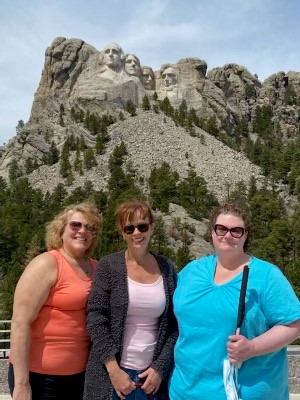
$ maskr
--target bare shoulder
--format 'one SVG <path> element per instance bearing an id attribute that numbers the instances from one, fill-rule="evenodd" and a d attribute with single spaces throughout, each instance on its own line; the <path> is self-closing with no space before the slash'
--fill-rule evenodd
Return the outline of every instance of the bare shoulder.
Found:
<path id="1" fill-rule="evenodd" d="M 48 296 L 52 286 L 57 282 L 57 270 L 55 257 L 48 253 L 44 253 L 39 255 L 32 260 L 25 269 L 19 280 L 15 291 L 13 317 L 14 320 L 24 321 L 24 320 L 32 322 L 37 316 L 39 311 L 45 302 Z"/>
<path id="2" fill-rule="evenodd" d="M 37 277 L 42 276 L 47 279 L 50 283 L 54 283 L 56 279 L 57 275 L 57 263 L 55 258 L 51 253 L 45 252 L 35 257 L 26 267 L 23 274 L 24 277 L 34 276 Z"/>

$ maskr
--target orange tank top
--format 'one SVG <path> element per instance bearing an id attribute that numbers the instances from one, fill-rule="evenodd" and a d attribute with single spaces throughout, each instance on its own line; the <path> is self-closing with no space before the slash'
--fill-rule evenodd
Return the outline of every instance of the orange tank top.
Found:
<path id="1" fill-rule="evenodd" d="M 52 287 L 45 303 L 39 313 L 31 328 L 31 337 L 29 361 L 29 370 L 35 372 L 44 374 L 65 375 L 75 374 L 85 370 L 90 346 L 90 340 L 86 328 L 86 310 L 87 300 L 91 285 L 91 278 L 86 278 L 80 275 L 60 252 L 56 250 L 52 250 L 48 252 L 54 256 L 57 262 L 57 278 L 56 282 Z M 93 272 L 97 261 L 90 259 Z"/>

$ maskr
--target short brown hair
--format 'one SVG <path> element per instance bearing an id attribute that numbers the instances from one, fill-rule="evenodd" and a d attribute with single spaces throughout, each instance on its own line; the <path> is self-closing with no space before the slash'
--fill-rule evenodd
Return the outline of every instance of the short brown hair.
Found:
<path id="1" fill-rule="evenodd" d="M 147 202 L 140 200 L 130 200 L 122 203 L 118 206 L 115 214 L 117 227 L 120 233 L 121 231 L 127 221 L 131 222 L 134 218 L 135 212 L 139 211 L 143 219 L 149 218 L 149 224 L 154 224 L 154 215 L 152 210 L 150 206 Z"/>
<path id="2" fill-rule="evenodd" d="M 231 214 L 240 218 L 243 220 L 245 226 L 245 230 L 247 233 L 247 237 L 243 247 L 244 247 L 244 251 L 247 251 L 248 246 L 252 230 L 250 219 L 248 212 L 237 204 L 232 202 L 227 202 L 213 209 L 210 215 L 208 228 L 204 238 L 208 239 L 212 244 L 211 233 L 213 232 L 215 224 L 217 219 L 220 214 Z"/>
<path id="3" fill-rule="evenodd" d="M 98 211 L 94 203 L 90 202 L 82 202 L 84 203 L 70 205 L 54 218 L 54 220 L 47 224 L 46 229 L 46 243 L 48 250 L 59 249 L 62 245 L 62 235 L 64 231 L 65 227 L 70 216 L 76 212 L 82 213 L 86 218 L 89 224 L 97 228 L 90 246 L 86 251 L 86 256 L 91 256 L 95 248 L 96 244 L 101 232 L 102 226 L 102 215 Z"/>

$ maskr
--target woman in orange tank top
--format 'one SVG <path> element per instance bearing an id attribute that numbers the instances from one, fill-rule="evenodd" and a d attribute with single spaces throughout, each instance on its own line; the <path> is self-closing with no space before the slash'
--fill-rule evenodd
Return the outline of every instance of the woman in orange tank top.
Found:
<path id="1" fill-rule="evenodd" d="M 101 229 L 102 219 L 95 206 L 90 203 L 82 203 L 77 205 L 69 206 L 47 226 L 47 243 L 48 251 L 34 258 L 25 269 L 16 287 L 12 321 L 11 348 L 11 355 L 9 373 L 9 383 L 13 400 L 64 400 L 68 398 L 75 400 L 82 400 L 85 371 L 90 344 L 90 340 L 86 328 L 86 305 L 96 261 L 90 258 L 94 249 Z"/>

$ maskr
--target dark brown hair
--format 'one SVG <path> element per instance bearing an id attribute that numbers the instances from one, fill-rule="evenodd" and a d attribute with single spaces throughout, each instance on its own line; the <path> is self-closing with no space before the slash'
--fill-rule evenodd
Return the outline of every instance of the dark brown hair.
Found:
<path id="1" fill-rule="evenodd" d="M 227 202 L 213 209 L 210 215 L 208 228 L 205 237 L 212 245 L 212 240 L 211 235 L 214 229 L 215 224 L 217 219 L 220 214 L 230 214 L 238 217 L 242 219 L 244 223 L 246 232 L 247 232 L 247 237 L 243 247 L 246 253 L 248 246 L 252 231 L 250 219 L 248 212 L 237 204 L 235 203 Z"/>
<path id="2" fill-rule="evenodd" d="M 132 222 L 134 218 L 135 212 L 139 211 L 142 219 L 148 218 L 150 224 L 154 224 L 154 215 L 152 210 L 150 206 L 147 202 L 140 200 L 131 200 L 123 202 L 119 205 L 115 213 L 117 228 L 121 233 L 122 229 L 127 222 L 127 221 Z"/>

